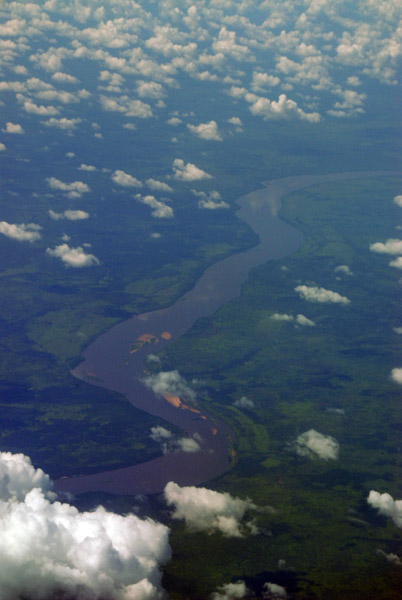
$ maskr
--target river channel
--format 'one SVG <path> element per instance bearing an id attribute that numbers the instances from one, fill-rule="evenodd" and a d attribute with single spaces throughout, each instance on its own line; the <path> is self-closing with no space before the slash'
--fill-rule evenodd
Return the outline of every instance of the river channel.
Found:
<path id="1" fill-rule="evenodd" d="M 341 180 L 385 176 L 400 176 L 401 172 L 375 171 L 289 177 L 265 182 L 263 188 L 245 195 L 236 201 L 240 207 L 236 215 L 250 226 L 259 236 L 260 240 L 257 246 L 217 262 L 206 270 L 192 289 L 167 308 L 135 316 L 114 326 L 88 346 L 83 354 L 84 360 L 71 372 L 74 376 L 88 383 L 121 393 L 136 407 L 179 427 L 189 436 L 196 436 L 201 449 L 196 452 L 174 451 L 150 461 L 128 467 L 82 476 L 61 478 L 55 483 L 56 490 L 75 494 L 98 491 L 127 495 L 161 493 L 168 481 L 174 481 L 180 485 L 194 485 L 203 483 L 226 472 L 231 466 L 229 452 L 234 437 L 228 424 L 217 419 L 201 408 L 190 404 L 184 399 L 176 400 L 157 395 L 143 384 L 145 360 L 150 353 L 155 353 L 185 334 L 198 318 L 212 314 L 221 306 L 240 295 L 242 285 L 246 280 L 251 269 L 270 260 L 282 258 L 297 251 L 303 241 L 302 233 L 282 220 L 278 215 L 282 199 L 285 195 L 317 184 Z"/>

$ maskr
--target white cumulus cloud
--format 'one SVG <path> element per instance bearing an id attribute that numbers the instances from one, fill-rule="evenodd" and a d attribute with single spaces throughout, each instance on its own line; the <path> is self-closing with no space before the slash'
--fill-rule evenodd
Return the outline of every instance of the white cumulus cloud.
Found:
<path id="1" fill-rule="evenodd" d="M 339 448 L 339 444 L 333 437 L 324 435 L 313 429 L 312 429 L 299 435 L 295 443 L 295 449 L 298 455 L 313 458 L 321 458 L 325 460 L 335 460 L 338 458 Z"/>
<path id="2" fill-rule="evenodd" d="M 378 509 L 379 513 L 383 515 L 391 518 L 398 527 L 402 527 L 402 500 L 394 500 L 390 494 L 386 493 L 381 494 L 377 491 L 371 490 L 368 497 L 367 502 L 374 508 Z"/>
<path id="3" fill-rule="evenodd" d="M 2 131 L 6 133 L 17 134 L 21 134 L 25 132 L 20 124 L 15 124 L 11 122 L 7 122 L 5 127 Z"/>
<path id="4" fill-rule="evenodd" d="M 5 221 L 0 221 L 0 233 L 6 236 L 19 241 L 24 241 L 33 242 L 41 238 L 41 234 L 38 231 L 42 228 L 38 225 L 33 223 L 25 224 L 11 224 Z"/>
<path id="5" fill-rule="evenodd" d="M 217 141 L 222 141 L 222 136 L 218 128 L 216 121 L 212 120 L 206 123 L 202 123 L 196 126 L 189 124 L 187 126 L 190 131 L 201 139 Z"/>
<path id="6" fill-rule="evenodd" d="M 196 402 L 196 393 L 187 383 L 177 370 L 171 371 L 162 371 L 144 378 L 144 382 L 147 387 L 153 390 L 154 393 L 161 396 L 166 395 L 179 397 L 185 401 Z"/>
<path id="7" fill-rule="evenodd" d="M 202 170 L 191 163 L 184 163 L 183 159 L 176 158 L 173 163 L 174 178 L 178 180 L 185 181 L 193 181 L 207 179 L 211 179 L 211 175 Z"/>
<path id="8" fill-rule="evenodd" d="M 56 501 L 48 476 L 42 471 L 33 467 L 29 458 L 23 455 L 0 452 L 0 586 L 2 598 L 9 600 L 25 597 L 35 600 L 49 600 L 56 597 L 77 598 L 84 600 L 107 598 L 111 600 L 161 600 L 165 595 L 161 587 L 161 576 L 160 567 L 170 559 L 170 549 L 168 539 L 168 528 L 149 519 L 143 520 L 132 514 L 121 516 L 107 511 L 101 506 L 92 512 L 79 512 L 74 506 Z"/>
<path id="9" fill-rule="evenodd" d="M 138 179 L 131 175 L 121 170 L 115 170 L 112 176 L 112 180 L 119 185 L 126 187 L 135 187 L 139 188 L 142 187 L 142 183 Z"/>
<path id="10" fill-rule="evenodd" d="M 249 591 L 243 580 L 238 582 L 225 584 L 219 587 L 217 592 L 214 592 L 211 597 L 211 600 L 235 600 L 244 598 L 248 593 Z"/>
<path id="11" fill-rule="evenodd" d="M 402 385 L 402 368 L 393 368 L 391 372 L 391 378 L 394 382 Z"/>
<path id="12" fill-rule="evenodd" d="M 338 293 L 321 287 L 314 287 L 316 286 L 309 287 L 305 285 L 300 285 L 295 288 L 295 291 L 303 298 L 308 301 L 314 302 L 325 303 L 334 303 L 347 304 L 351 301 L 346 297 L 342 296 Z"/>
<path id="13" fill-rule="evenodd" d="M 393 198 L 393 201 L 397 206 L 402 207 L 402 195 L 398 195 Z"/>
<path id="14" fill-rule="evenodd" d="M 59 258 L 68 266 L 79 268 L 87 267 L 99 265 L 100 263 L 96 256 L 85 252 L 82 247 L 72 248 L 65 243 L 57 246 L 53 249 L 47 248 L 46 252 L 51 256 Z"/>
<path id="15" fill-rule="evenodd" d="M 152 216 L 156 218 L 171 218 L 174 216 L 174 212 L 172 208 L 163 202 L 156 199 L 153 195 L 149 195 L 143 196 L 140 194 L 136 194 L 135 198 L 142 203 L 147 205 L 152 208 Z"/>
<path id="16" fill-rule="evenodd" d="M 389 254 L 393 255 L 402 254 L 402 240 L 398 239 L 394 239 L 390 238 L 385 243 L 379 242 L 370 245 L 370 250 L 374 252 L 381 253 Z"/>
<path id="17" fill-rule="evenodd" d="M 83 182 L 79 181 L 68 183 L 63 182 L 54 177 L 46 178 L 46 180 L 49 186 L 53 189 L 62 191 L 66 193 L 67 197 L 72 198 L 77 198 L 81 197 L 83 193 L 88 193 L 90 190 L 89 186 Z"/>
<path id="18" fill-rule="evenodd" d="M 67 210 L 61 213 L 58 213 L 50 209 L 49 212 L 49 216 L 54 220 L 58 220 L 65 219 L 73 221 L 78 220 L 84 220 L 90 217 L 88 212 L 81 210 Z"/>
<path id="19" fill-rule="evenodd" d="M 174 507 L 173 518 L 178 519 L 184 519 L 187 526 L 194 531 L 206 531 L 210 532 L 219 531 L 226 537 L 242 537 L 247 533 L 256 533 L 255 526 L 252 522 L 241 523 L 247 511 L 258 509 L 250 499 L 243 500 L 239 498 L 235 498 L 227 493 L 220 493 L 206 488 L 188 487 L 181 487 L 172 481 L 166 485 L 164 493 L 167 504 Z"/>

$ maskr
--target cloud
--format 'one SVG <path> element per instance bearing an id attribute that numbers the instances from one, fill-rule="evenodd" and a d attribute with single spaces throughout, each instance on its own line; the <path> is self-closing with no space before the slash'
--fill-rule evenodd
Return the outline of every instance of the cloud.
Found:
<path id="1" fill-rule="evenodd" d="M 82 163 L 79 168 L 79 170 L 90 172 L 93 172 L 97 170 L 97 169 L 95 166 L 89 165 Z"/>
<path id="2" fill-rule="evenodd" d="M 49 478 L 42 470 L 33 467 L 29 458 L 23 455 L 0 452 L 0 587 L 3 597 L 8 599 L 27 597 L 33 600 L 47 600 L 54 597 L 79 598 L 85 600 L 104 598 L 111 600 L 155 600 L 163 598 L 160 567 L 168 561 L 171 554 L 168 539 L 168 528 L 150 519 L 143 520 L 132 514 L 122 516 L 107 511 L 101 506 L 91 512 L 79 512 L 74 506 L 56 501 Z"/>
<path id="3" fill-rule="evenodd" d="M 233 403 L 234 406 L 239 408 L 243 408 L 250 409 L 255 407 L 253 400 L 245 396 L 242 396 Z"/>
<path id="4" fill-rule="evenodd" d="M 334 272 L 337 273 L 342 273 L 349 276 L 353 275 L 352 271 L 350 269 L 347 265 L 340 265 L 336 267 L 335 266 Z"/>
<path id="5" fill-rule="evenodd" d="M 230 208 L 230 206 L 227 202 L 223 201 L 221 195 L 218 191 L 214 190 L 207 192 L 199 191 L 192 189 L 191 192 L 199 198 L 198 207 L 202 209 L 213 210 Z"/>
<path id="6" fill-rule="evenodd" d="M 0 151 L 5 151 L 6 149 L 6 147 L 4 143 L 0 143 Z"/>
<path id="7" fill-rule="evenodd" d="M 402 195 L 398 195 L 393 198 L 393 201 L 397 206 L 402 207 Z"/>
<path id="8" fill-rule="evenodd" d="M 7 122 L 5 127 L 2 131 L 6 133 L 17 134 L 22 134 L 25 132 L 20 124 L 15 124 L 11 122 Z"/>
<path id="9" fill-rule="evenodd" d="M 211 600 L 231 600 L 242 599 L 250 592 L 243 581 L 238 581 L 240 582 L 225 584 L 219 587 L 217 592 L 214 592 L 211 596 Z"/>
<path id="10" fill-rule="evenodd" d="M 402 240 L 398 239 L 394 239 L 390 238 L 385 243 L 379 242 L 370 245 L 370 250 L 377 253 L 382 253 L 389 254 L 393 255 L 402 254 Z"/>
<path id="11" fill-rule="evenodd" d="M 59 71 L 52 74 L 52 79 L 58 82 L 63 83 L 68 83 L 75 84 L 79 83 L 78 79 L 75 77 L 69 74 L 62 72 Z"/>
<path id="12" fill-rule="evenodd" d="M 207 173 L 193 164 L 191 163 L 186 163 L 181 159 L 176 158 L 173 163 L 173 169 L 174 173 L 173 177 L 177 180 L 186 181 L 193 181 L 206 179 L 210 179 L 213 177 Z"/>
<path id="13" fill-rule="evenodd" d="M 53 249 L 47 248 L 46 252 L 51 256 L 59 258 L 68 266 L 76 268 L 81 268 L 85 267 L 96 266 L 100 264 L 99 260 L 92 254 L 87 254 L 82 247 L 72 248 L 68 246 L 69 245 L 65 243 L 57 246 Z"/>
<path id="14" fill-rule="evenodd" d="M 270 318 L 271 319 L 275 321 L 293 321 L 293 316 L 288 314 L 282 313 L 275 313 L 271 315 Z"/>
<path id="15" fill-rule="evenodd" d="M 218 129 L 218 125 L 217 125 L 216 121 L 212 120 L 207 123 L 202 123 L 196 126 L 189 124 L 187 126 L 190 131 L 201 139 L 218 141 L 222 141 L 222 137 Z"/>
<path id="16" fill-rule="evenodd" d="M 43 122 L 46 126 L 50 127 L 54 127 L 62 130 L 66 130 L 70 131 L 74 130 L 81 121 L 81 119 L 79 118 L 68 119 L 63 117 L 58 119 L 53 117 L 48 120 Z"/>
<path id="17" fill-rule="evenodd" d="M 301 108 L 299 108 L 296 102 L 288 98 L 285 94 L 281 94 L 277 101 L 272 101 L 267 98 L 258 96 L 247 92 L 244 96 L 246 100 L 251 104 L 250 111 L 254 116 L 262 116 L 264 120 L 297 118 L 303 120 L 316 123 L 320 121 L 320 116 L 317 112 L 309 113 L 304 112 Z"/>
<path id="18" fill-rule="evenodd" d="M 161 426 L 151 427 L 151 439 L 161 444 L 162 450 L 164 454 L 180 450 L 184 452 L 191 453 L 197 452 L 201 450 L 201 446 L 195 438 L 197 436 L 191 437 L 187 437 L 177 438 L 172 432 Z"/>
<path id="19" fill-rule="evenodd" d="M 61 213 L 58 213 L 50 209 L 49 211 L 49 215 L 53 220 L 57 220 L 64 219 L 75 221 L 76 220 L 83 220 L 88 219 L 90 215 L 86 211 L 80 210 L 67 210 Z"/>
<path id="20" fill-rule="evenodd" d="M 394 500 L 390 494 L 386 493 L 381 494 L 377 491 L 371 490 L 367 500 L 368 504 L 374 508 L 378 509 L 379 513 L 383 515 L 391 518 L 397 527 L 402 527 L 402 500 Z"/>
<path id="21" fill-rule="evenodd" d="M 397 258 L 389 262 L 389 266 L 400 269 L 402 269 L 402 256 L 398 256 Z"/>
<path id="22" fill-rule="evenodd" d="M 173 209 L 166 204 L 162 202 L 157 200 L 154 196 L 150 195 L 143 196 L 140 194 L 136 194 L 135 198 L 142 203 L 148 205 L 153 209 L 151 213 L 153 217 L 158 218 L 172 218 L 174 215 Z"/>
<path id="23" fill-rule="evenodd" d="M 126 187 L 135 187 L 140 188 L 144 185 L 138 179 L 127 173 L 121 170 L 115 170 L 112 176 L 112 180 L 119 185 Z"/>
<path id="24" fill-rule="evenodd" d="M 0 225 L 0 233 L 6 236 L 19 241 L 24 241 L 33 242 L 41 238 L 41 234 L 38 231 L 42 228 L 38 225 L 33 223 L 25 224 L 11 224 L 1 220 Z"/>
<path id="25" fill-rule="evenodd" d="M 167 184 L 163 182 L 151 178 L 146 181 L 146 184 L 151 190 L 164 192 L 167 193 L 173 192 L 173 189 Z"/>
<path id="26" fill-rule="evenodd" d="M 391 378 L 394 382 L 402 385 L 402 368 L 393 368 L 391 372 Z"/>
<path id="27" fill-rule="evenodd" d="M 55 115 L 59 113 L 58 109 L 52 106 L 37 105 L 29 100 L 23 101 L 24 110 L 28 113 L 37 115 L 42 116 L 48 116 Z"/>
<path id="28" fill-rule="evenodd" d="M 66 193 L 67 197 L 72 198 L 79 198 L 85 193 L 89 193 L 90 189 L 88 185 L 80 181 L 68 183 L 63 182 L 53 177 L 51 177 L 46 179 L 49 186 L 53 189 L 62 191 Z"/>
<path id="29" fill-rule="evenodd" d="M 181 376 L 177 370 L 171 371 L 163 371 L 149 376 L 144 379 L 144 383 L 148 388 L 152 389 L 154 393 L 161 396 L 166 395 L 179 397 L 185 401 L 189 401 L 194 404 L 196 401 L 196 394 L 192 388 L 190 388 L 185 379 Z"/>
<path id="30" fill-rule="evenodd" d="M 291 322 L 295 322 L 299 325 L 304 326 L 315 326 L 315 322 L 309 319 L 302 314 L 298 314 L 295 318 L 292 315 L 284 313 L 275 313 L 270 316 L 271 320 L 278 321 Z"/>
<path id="31" fill-rule="evenodd" d="M 220 532 L 227 537 L 242 537 L 248 533 L 256 533 L 255 525 L 251 522 L 241 523 L 248 510 L 254 510 L 258 508 L 248 499 L 244 500 L 232 497 L 229 493 L 221 493 L 204 488 L 190 487 L 181 487 L 172 481 L 166 485 L 164 493 L 167 504 L 174 507 L 173 518 L 178 519 L 184 519 L 187 526 L 190 530 L 197 531 Z"/>
<path id="32" fill-rule="evenodd" d="M 139 100 L 133 100 L 126 96 L 119 96 L 117 100 L 108 96 L 101 96 L 100 99 L 101 104 L 104 110 L 114 112 L 119 112 L 130 117 L 148 118 L 153 116 L 152 110 L 149 104 L 147 104 Z"/>
<path id="33" fill-rule="evenodd" d="M 294 445 L 297 454 L 311 458 L 321 458 L 325 460 L 335 460 L 338 458 L 339 448 L 339 444 L 333 437 L 324 435 L 313 429 L 311 429 L 298 436 Z"/>
<path id="34" fill-rule="evenodd" d="M 264 593 L 263 597 L 265 600 L 274 599 L 278 600 L 281 598 L 287 598 L 288 595 L 284 587 L 274 583 L 268 582 L 263 585 Z"/>
<path id="35" fill-rule="evenodd" d="M 302 326 L 315 326 L 315 322 L 311 320 L 302 314 L 298 314 L 296 317 L 296 323 Z"/>
<path id="36" fill-rule="evenodd" d="M 338 293 L 321 287 L 314 287 L 316 286 L 309 287 L 305 285 L 300 285 L 295 288 L 295 291 L 303 298 L 308 301 L 322 303 L 336 303 L 347 304 L 351 301 L 346 297 L 342 296 Z"/>

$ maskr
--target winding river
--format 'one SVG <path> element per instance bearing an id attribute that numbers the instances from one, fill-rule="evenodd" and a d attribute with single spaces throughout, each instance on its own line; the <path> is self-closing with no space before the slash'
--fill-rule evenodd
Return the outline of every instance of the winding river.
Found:
<path id="1" fill-rule="evenodd" d="M 384 176 L 400 176 L 401 172 L 375 171 L 289 177 L 265 182 L 263 188 L 241 197 L 237 202 L 240 207 L 236 215 L 250 226 L 261 238 L 258 245 L 246 251 L 223 259 L 206 270 L 192 289 L 167 308 L 135 316 L 115 326 L 97 338 L 84 352 L 84 361 L 72 371 L 74 376 L 86 382 L 121 393 L 136 407 L 178 426 L 190 436 L 196 436 L 201 449 L 196 452 L 175 451 L 145 463 L 85 476 L 60 478 L 56 483 L 56 490 L 76 494 L 92 491 L 99 491 L 127 495 L 158 493 L 172 480 L 183 486 L 200 484 L 222 474 L 230 468 L 229 452 L 233 436 L 229 425 L 204 411 L 173 398 L 156 395 L 141 382 L 144 375 L 144 361 L 149 354 L 161 349 L 187 332 L 198 318 L 212 314 L 221 306 L 240 295 L 242 286 L 251 269 L 270 260 L 282 258 L 297 251 L 303 241 L 302 233 L 279 218 L 278 214 L 284 195 L 322 183 L 342 180 Z"/>

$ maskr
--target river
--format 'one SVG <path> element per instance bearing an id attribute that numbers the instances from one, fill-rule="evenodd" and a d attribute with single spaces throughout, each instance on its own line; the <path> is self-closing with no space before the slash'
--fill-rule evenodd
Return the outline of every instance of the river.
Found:
<path id="1" fill-rule="evenodd" d="M 199 407 L 175 406 L 143 384 L 144 362 L 148 354 L 158 351 L 187 332 L 198 318 L 212 314 L 221 306 L 240 295 L 242 285 L 253 268 L 270 260 L 282 258 L 297 251 L 303 241 L 303 234 L 278 216 L 282 197 L 290 193 L 322 183 L 342 180 L 384 176 L 401 176 L 400 172 L 377 171 L 373 172 L 352 172 L 333 174 L 296 176 L 264 182 L 264 187 L 240 198 L 237 203 L 240 207 L 236 215 L 250 226 L 260 237 L 259 245 L 217 262 L 205 271 L 192 289 L 167 308 L 135 316 L 114 326 L 88 346 L 83 354 L 84 360 L 71 373 L 85 382 L 121 393 L 136 407 L 178 426 L 190 436 L 196 436 L 201 448 L 196 452 L 175 451 L 147 462 L 91 475 L 60 478 L 55 485 L 57 491 L 77 494 L 93 491 L 132 495 L 162 492 L 167 482 L 174 481 L 182 486 L 200 484 L 224 473 L 230 468 L 229 450 L 233 441 L 233 435 L 228 424 L 215 418 Z M 153 343 L 137 344 L 138 349 L 133 353 L 133 343 L 145 334 L 153 335 Z"/>

